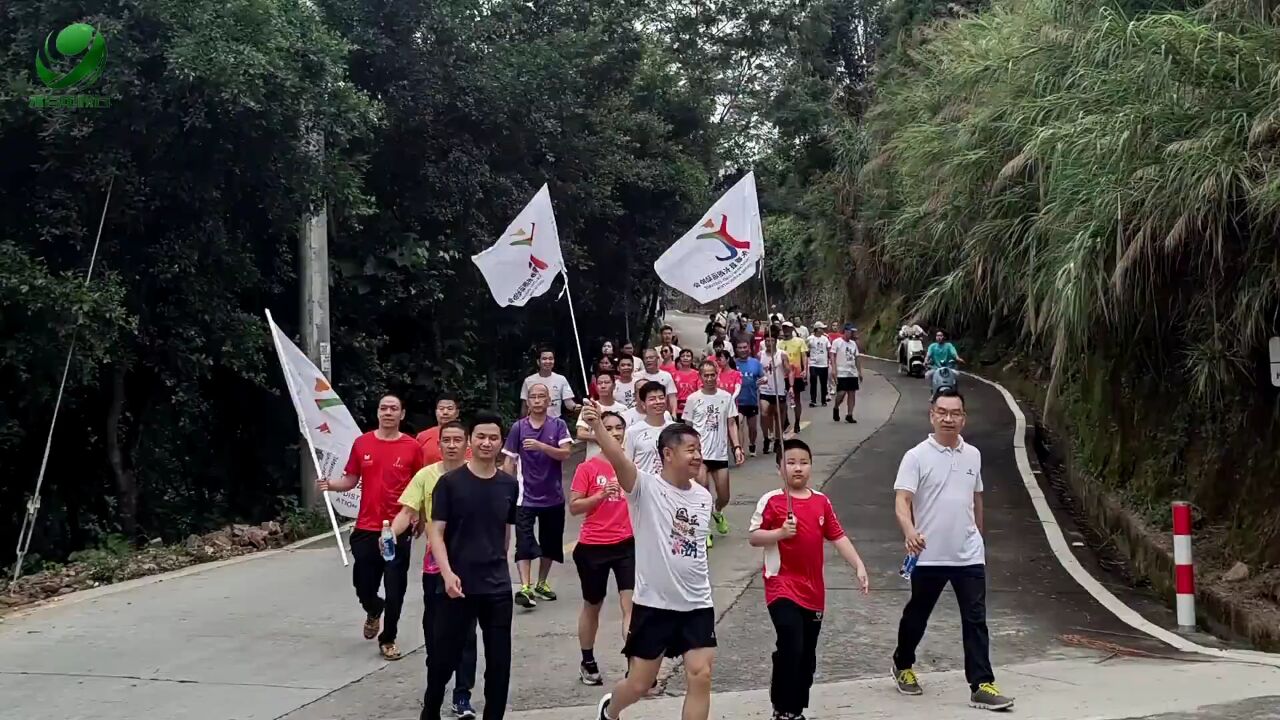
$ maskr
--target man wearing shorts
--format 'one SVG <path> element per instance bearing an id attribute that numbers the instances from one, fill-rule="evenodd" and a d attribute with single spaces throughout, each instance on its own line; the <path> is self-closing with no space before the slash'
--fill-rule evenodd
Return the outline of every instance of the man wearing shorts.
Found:
<path id="1" fill-rule="evenodd" d="M 794 431 L 799 434 L 801 427 L 802 401 L 808 377 L 808 345 L 806 341 L 797 336 L 795 326 L 789 321 L 783 323 L 782 328 L 783 339 L 778 343 L 778 347 L 787 354 L 790 373 L 791 389 L 794 393 Z"/>
<path id="2" fill-rule="evenodd" d="M 735 419 L 737 409 L 732 395 L 718 387 L 718 372 L 715 362 L 706 359 L 700 367 L 702 389 L 690 396 L 686 404 L 685 420 L 698 432 L 701 440 L 702 468 L 698 476 L 699 483 L 708 488 L 713 481 L 715 488 L 715 508 L 711 515 L 718 533 L 725 536 L 729 531 L 729 525 L 722 512 L 731 499 L 728 468 L 731 449 L 735 463 L 740 464 L 745 460 L 739 440 Z M 707 547 L 713 546 L 712 536 L 708 532 Z"/>
<path id="3" fill-rule="evenodd" d="M 749 453 L 753 458 L 756 454 L 756 447 L 759 406 L 758 384 L 763 374 L 763 368 L 757 358 L 749 356 L 749 343 L 740 341 L 734 345 L 736 366 L 741 376 L 741 384 L 736 401 L 740 424 L 747 428 L 749 441 L 748 445 Z M 738 437 L 742 437 L 741 426 Z"/>
<path id="4" fill-rule="evenodd" d="M 537 599 L 553 601 L 557 598 L 549 583 L 549 573 L 553 562 L 563 563 L 563 536 L 565 517 L 565 502 L 562 483 L 562 463 L 571 453 L 572 440 L 565 422 L 561 418 L 549 416 L 550 393 L 544 384 L 535 383 L 529 387 L 527 397 L 528 416 L 520 419 L 512 427 L 502 452 L 506 455 L 503 470 L 516 476 L 519 488 L 516 534 L 516 562 L 521 578 L 521 588 L 514 595 L 515 603 L 530 609 L 536 607 Z M 539 559 L 538 582 L 533 585 L 532 562 Z"/>
<path id="5" fill-rule="evenodd" d="M 787 427 L 787 401 L 790 370 L 788 358 L 785 352 L 778 347 L 777 337 L 771 330 L 760 353 L 759 361 L 763 369 L 763 374 L 759 386 L 760 398 L 763 411 L 762 419 L 764 439 L 762 452 L 766 454 L 770 452 L 770 438 L 775 442 L 779 458 L 781 454 L 782 435 Z"/>
<path id="6" fill-rule="evenodd" d="M 832 343 L 830 363 L 836 370 L 836 393 L 832 408 L 833 421 L 840 422 L 839 412 L 841 400 L 847 398 L 847 412 L 844 420 L 849 423 L 856 423 L 853 413 L 856 401 L 856 394 L 860 386 L 862 367 L 859 348 L 857 342 L 857 329 L 851 324 L 845 324 L 843 336 Z"/>
<path id="7" fill-rule="evenodd" d="M 695 479 L 702 467 L 701 440 L 694 428 L 680 422 L 662 429 L 656 444 L 662 458 L 660 475 L 638 469 L 603 426 L 598 407 L 590 404 L 583 412 L 601 444 L 602 454 L 617 473 L 617 481 L 626 497 L 635 533 L 636 585 L 632 615 L 623 652 L 631 661 L 630 671 L 598 705 L 597 720 L 616 720 L 623 711 L 646 695 L 656 679 L 663 658 L 683 657 L 687 685 L 682 720 L 707 720 L 710 710 L 712 670 L 716 648 L 715 621 L 706 545 L 711 519 L 712 496 Z"/>
<path id="8" fill-rule="evenodd" d="M 580 679 L 584 684 L 598 686 L 603 682 L 594 653 L 594 645 L 598 631 L 600 614 L 611 572 L 618 592 L 624 641 L 632 607 L 632 591 L 634 587 L 635 548 L 628 508 L 615 472 L 607 460 L 598 455 L 578 465 L 572 482 L 569 509 L 572 515 L 585 515 L 577 544 L 573 551 L 573 560 L 579 574 L 583 603 L 578 622 L 578 633 L 581 652 Z M 624 421 L 618 413 L 604 410 L 602 421 L 603 429 L 618 443 L 622 442 L 625 430 Z"/>

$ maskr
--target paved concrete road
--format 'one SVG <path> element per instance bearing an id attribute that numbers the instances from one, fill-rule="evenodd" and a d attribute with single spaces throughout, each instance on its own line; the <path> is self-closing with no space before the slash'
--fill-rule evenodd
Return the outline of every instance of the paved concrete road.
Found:
<path id="1" fill-rule="evenodd" d="M 0 718 L 183 718 L 187 720 L 417 718 L 424 677 L 422 652 L 416 650 L 398 663 L 386 663 L 360 634 L 361 613 L 330 541 L 83 594 L 0 622 Z M 971 383 L 969 440 L 983 449 L 988 503 L 989 604 L 993 654 L 1002 687 L 1017 697 L 1020 716 L 1040 720 L 1106 718 L 1278 720 L 1280 670 L 1247 665 L 1187 661 L 1123 627 L 1066 577 L 1051 554 L 1013 466 L 1010 414 L 994 390 Z M 903 549 L 892 519 L 892 476 L 902 452 L 926 433 L 925 391 L 920 380 L 899 379 L 891 365 L 873 364 L 859 403 L 859 425 L 846 425 L 812 410 L 802 433 L 816 449 L 815 472 L 872 570 L 874 592 L 869 599 L 854 594 L 850 573 L 832 553 L 828 558 L 829 603 L 820 651 L 819 683 L 809 717 L 815 720 L 892 717 L 907 720 L 977 714 L 962 707 L 965 698 L 955 604 L 942 600 L 919 657 L 928 696 L 910 700 L 894 694 L 885 673 L 906 588 L 896 573 Z M 759 586 L 759 553 L 745 544 L 744 528 L 756 498 L 778 482 L 771 464 L 759 457 L 733 472 L 735 497 L 728 512 L 734 531 L 711 551 L 720 644 L 713 717 L 767 718 L 768 667 L 773 638 Z M 576 676 L 578 588 L 572 566 L 558 567 L 551 577 L 562 598 L 531 611 L 517 610 L 510 716 L 525 720 L 590 718 L 600 689 L 580 686 Z M 608 681 L 622 671 L 617 607 L 608 603 L 596 652 Z M 639 720 L 677 717 L 683 683 L 675 664 L 663 698 L 644 702 L 626 717 Z M 410 585 L 400 641 L 406 651 L 421 648 L 421 598 L 415 578 Z M 1168 659 L 1119 657 L 1062 640 L 1064 633 L 1160 654 Z M 700 333 L 702 321 L 676 317 L 680 334 Z M 576 537 L 578 524 L 571 520 L 565 543 Z"/>

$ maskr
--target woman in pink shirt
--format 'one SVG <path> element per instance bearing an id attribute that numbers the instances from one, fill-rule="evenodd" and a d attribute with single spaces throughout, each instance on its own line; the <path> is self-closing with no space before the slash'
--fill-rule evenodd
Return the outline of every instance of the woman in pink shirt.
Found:
<path id="1" fill-rule="evenodd" d="M 577 624 L 582 657 L 580 672 L 582 683 L 589 685 L 601 685 L 603 681 L 594 654 L 594 643 L 598 632 L 600 611 L 607 592 L 609 574 L 613 573 L 619 593 L 624 640 L 632 608 L 635 553 L 633 534 L 626 498 L 618 482 L 615 470 L 603 456 L 596 456 L 580 464 L 575 472 L 570 491 L 570 512 L 574 515 L 585 515 L 581 528 L 578 542 L 573 551 L 573 560 L 579 574 L 584 604 Z M 624 438 L 625 422 L 617 412 L 605 411 L 602 416 L 603 428 L 620 444 Z"/>

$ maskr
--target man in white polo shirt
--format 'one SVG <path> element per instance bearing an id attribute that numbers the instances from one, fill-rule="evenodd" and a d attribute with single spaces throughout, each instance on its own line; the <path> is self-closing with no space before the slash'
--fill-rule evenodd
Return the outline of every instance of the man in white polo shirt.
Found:
<path id="1" fill-rule="evenodd" d="M 1013 699 L 1002 696 L 995 683 L 990 660 L 985 601 L 986 596 L 981 454 L 977 448 L 964 442 L 960 434 L 966 419 L 964 397 L 953 388 L 944 388 L 931 400 L 930 419 L 934 432 L 925 440 L 905 453 L 894 484 L 896 517 L 903 532 L 907 553 L 919 557 L 910 578 L 911 594 L 900 621 L 897 644 L 893 659 L 893 675 L 900 694 L 919 695 L 923 692 L 913 669 L 916 648 L 924 635 L 929 617 L 946 584 L 951 584 L 960 606 L 965 672 L 971 690 L 970 705 L 980 709 L 1003 710 L 1012 707 Z"/>

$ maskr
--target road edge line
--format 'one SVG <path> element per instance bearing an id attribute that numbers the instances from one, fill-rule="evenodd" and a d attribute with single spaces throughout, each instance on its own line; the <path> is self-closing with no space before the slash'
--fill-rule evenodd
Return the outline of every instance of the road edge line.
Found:
<path id="1" fill-rule="evenodd" d="M 995 388 L 1001 394 L 1015 421 L 1013 444 L 1016 464 L 1024 486 L 1029 495 L 1041 526 L 1052 551 L 1059 563 L 1070 576 L 1099 603 L 1128 626 L 1180 651 L 1205 655 L 1223 660 L 1240 661 L 1280 667 L 1280 656 L 1257 651 L 1217 649 L 1204 646 L 1155 625 L 1115 596 L 1087 571 L 1070 550 L 1069 546 L 1038 482 L 1033 475 L 1026 447 L 1027 424 L 1026 417 L 1012 393 L 1001 384 L 965 370 L 961 374 Z M 897 364 L 895 360 L 862 353 L 866 357 L 883 362 Z"/>

